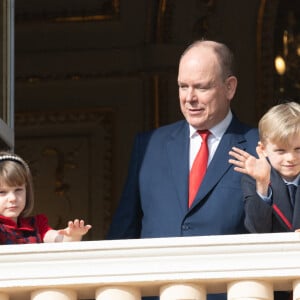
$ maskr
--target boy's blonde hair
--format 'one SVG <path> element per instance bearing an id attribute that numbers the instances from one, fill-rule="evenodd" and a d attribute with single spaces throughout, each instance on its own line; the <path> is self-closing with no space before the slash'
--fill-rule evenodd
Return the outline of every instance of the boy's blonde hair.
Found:
<path id="1" fill-rule="evenodd" d="M 20 157 L 13 153 L 1 151 L 0 154 L 0 185 L 7 185 L 11 187 L 14 186 L 20 186 L 25 184 L 26 190 L 26 202 L 24 210 L 21 212 L 20 216 L 24 217 L 29 216 L 32 211 L 34 203 L 33 185 L 31 173 L 28 164 Z"/>
<path id="2" fill-rule="evenodd" d="M 258 125 L 260 140 L 262 143 L 271 142 L 277 144 L 279 143 L 288 144 L 291 138 L 296 134 L 300 134 L 300 104 L 295 102 L 290 102 L 277 105 L 268 110 L 260 120 Z"/>

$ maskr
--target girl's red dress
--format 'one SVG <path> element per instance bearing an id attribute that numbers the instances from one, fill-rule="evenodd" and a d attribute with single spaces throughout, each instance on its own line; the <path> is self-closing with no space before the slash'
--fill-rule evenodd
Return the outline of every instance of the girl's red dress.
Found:
<path id="1" fill-rule="evenodd" d="M 44 214 L 40 214 L 32 217 L 18 218 L 18 224 L 8 217 L 0 216 L 0 244 L 19 244 L 38 243 L 42 243 L 45 235 L 47 231 L 52 229 L 48 223 L 48 219 Z"/>

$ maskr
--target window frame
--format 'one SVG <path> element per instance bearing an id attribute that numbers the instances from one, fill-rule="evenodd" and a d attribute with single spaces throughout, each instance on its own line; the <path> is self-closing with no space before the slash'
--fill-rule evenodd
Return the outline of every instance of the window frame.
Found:
<path id="1" fill-rule="evenodd" d="M 0 146 L 2 149 L 6 148 L 13 150 L 14 146 L 14 0 L 3 0 L 0 9 L 0 20 L 2 20 L 0 27 L 1 40 L 0 43 L 0 54 L 1 58 L 0 65 L 1 69 L 0 76 L 0 85 L 1 89 L 0 98 Z"/>

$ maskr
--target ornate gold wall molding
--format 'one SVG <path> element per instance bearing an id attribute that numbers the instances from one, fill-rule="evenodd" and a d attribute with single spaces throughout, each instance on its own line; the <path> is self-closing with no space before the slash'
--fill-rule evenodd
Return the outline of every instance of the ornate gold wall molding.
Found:
<path id="1" fill-rule="evenodd" d="M 100 108 L 98 109 L 92 109 L 70 110 L 55 111 L 19 112 L 16 113 L 15 118 L 16 126 L 36 126 L 58 124 L 76 124 L 80 123 L 89 124 L 101 124 L 106 127 L 111 125 L 111 120 L 112 110 L 109 108 Z"/>
<path id="2" fill-rule="evenodd" d="M 182 20 L 176 20 L 176 10 L 178 5 L 177 1 L 169 0 L 159 0 L 158 2 L 156 14 L 153 16 L 156 18 L 156 22 L 152 26 L 152 28 L 156 28 L 155 39 L 155 43 L 167 43 L 175 40 L 174 27 L 175 22 L 182 22 Z M 207 38 L 211 37 L 215 35 L 214 29 L 210 27 L 210 19 L 214 12 L 216 5 L 216 0 L 199 0 L 192 3 L 197 10 L 197 19 L 195 16 L 191 16 L 191 20 L 188 21 L 193 23 L 192 28 L 191 37 L 187 36 L 187 39 L 192 39 Z M 186 41 L 187 43 L 192 42 L 190 41 Z"/>
<path id="3" fill-rule="evenodd" d="M 273 61 L 274 55 L 274 28 L 277 14 L 278 0 L 261 0 L 259 9 L 258 13 L 257 26 L 257 99 L 256 103 L 257 119 L 259 119 L 266 111 L 270 106 L 274 104 L 274 77 L 273 79 L 274 69 Z"/>
<path id="4" fill-rule="evenodd" d="M 41 5 L 39 0 L 32 0 L 29 5 L 24 1 L 23 3 L 16 0 L 16 13 L 15 15 L 16 23 L 30 23 L 47 22 L 51 23 L 72 22 L 93 22 L 111 20 L 119 20 L 120 0 L 87 0 L 83 1 L 65 0 L 43 0 L 43 5 Z"/>

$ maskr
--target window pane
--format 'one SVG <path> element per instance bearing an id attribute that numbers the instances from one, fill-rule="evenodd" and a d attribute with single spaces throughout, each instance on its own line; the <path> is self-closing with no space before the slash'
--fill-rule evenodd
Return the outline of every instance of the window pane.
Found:
<path id="1" fill-rule="evenodd" d="M 13 148 L 14 142 L 13 122 L 14 106 L 14 43 L 14 23 L 13 16 L 14 0 L 0 0 L 0 11 L 0 148 Z"/>

